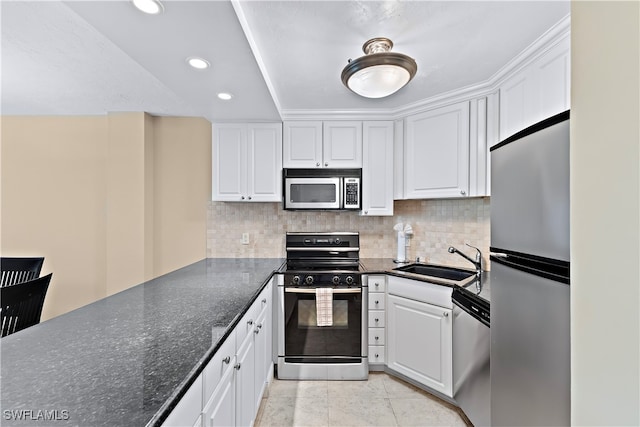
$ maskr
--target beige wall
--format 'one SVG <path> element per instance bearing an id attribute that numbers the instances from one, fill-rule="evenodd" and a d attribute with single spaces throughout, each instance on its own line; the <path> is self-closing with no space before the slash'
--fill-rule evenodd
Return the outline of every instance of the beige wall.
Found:
<path id="1" fill-rule="evenodd" d="M 2 117 L 1 164 L 1 250 L 3 256 L 46 256 L 42 273 L 54 272 L 43 312 L 42 321 L 206 257 L 206 216 L 210 190 L 211 131 L 208 120 L 193 118 L 153 117 L 143 113 L 119 113 L 96 117 Z"/>
<path id="2" fill-rule="evenodd" d="M 210 202 L 209 209 L 207 243 L 207 254 L 211 257 L 285 257 L 285 232 L 290 231 L 360 231 L 361 258 L 396 258 L 397 239 L 393 226 L 399 222 L 412 224 L 414 234 L 407 252 L 409 259 L 414 259 L 418 256 L 427 258 L 429 262 L 471 268 L 471 264 L 459 256 L 447 252 L 448 245 L 453 245 L 472 256 L 476 251 L 464 246 L 465 242 L 480 248 L 488 262 L 489 240 L 489 197 L 446 200 L 411 200 L 394 202 L 394 217 L 377 217 L 361 216 L 354 212 L 283 211 L 280 203 L 236 203 Z M 250 234 L 250 245 L 241 245 L 241 236 L 245 232 Z"/>
<path id="3" fill-rule="evenodd" d="M 637 1 L 623 2 L 597 2 L 573 1 L 572 6 L 571 196 L 571 249 L 572 425 L 640 426 L 640 318 L 639 314 L 640 292 L 640 184 L 640 135 L 639 130 L 640 66 L 640 5 Z"/>

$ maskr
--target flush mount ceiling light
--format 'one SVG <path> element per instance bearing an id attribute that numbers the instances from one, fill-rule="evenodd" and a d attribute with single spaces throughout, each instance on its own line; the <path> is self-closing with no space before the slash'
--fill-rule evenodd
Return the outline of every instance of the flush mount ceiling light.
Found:
<path id="1" fill-rule="evenodd" d="M 210 63 L 204 59 L 197 57 L 189 57 L 191 58 L 187 58 L 187 62 L 191 67 L 202 70 L 208 68 L 210 65 Z"/>
<path id="2" fill-rule="evenodd" d="M 227 101 L 227 100 L 231 100 L 233 97 L 233 95 L 229 93 L 223 92 L 219 93 L 218 92 L 217 96 L 219 99 Z"/>
<path id="3" fill-rule="evenodd" d="M 344 85 L 357 94 L 369 98 L 381 98 L 391 95 L 406 85 L 416 75 L 417 67 L 415 60 L 403 54 L 390 52 L 394 42 L 386 38 L 373 38 L 365 43 L 362 48 L 366 55 L 354 60 L 350 60 L 347 66 L 343 69 L 341 77 Z"/>
<path id="4" fill-rule="evenodd" d="M 163 5 L 157 0 L 132 0 L 134 6 L 143 12 L 149 14 L 158 14 L 163 12 Z"/>

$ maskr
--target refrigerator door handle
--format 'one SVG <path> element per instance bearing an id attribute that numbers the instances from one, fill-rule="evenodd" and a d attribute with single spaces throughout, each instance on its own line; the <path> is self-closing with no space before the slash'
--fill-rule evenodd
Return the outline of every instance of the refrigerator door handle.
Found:
<path id="1" fill-rule="evenodd" d="M 490 256 L 501 258 L 508 258 L 508 255 L 506 253 L 496 252 L 490 252 Z"/>

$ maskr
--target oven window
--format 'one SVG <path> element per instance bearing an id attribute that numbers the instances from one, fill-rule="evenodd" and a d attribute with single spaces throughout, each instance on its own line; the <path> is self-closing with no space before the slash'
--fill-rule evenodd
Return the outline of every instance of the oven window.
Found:
<path id="1" fill-rule="evenodd" d="M 314 184 L 308 183 L 302 184 L 290 184 L 290 197 L 292 202 L 297 203 L 335 203 L 338 193 L 336 184 L 332 183 L 318 183 Z"/>
<path id="2" fill-rule="evenodd" d="M 319 358 L 336 358 L 334 359 L 361 357 L 362 325 L 362 293 L 344 294 L 333 293 L 333 326 L 317 326 L 315 294 L 289 292 L 285 292 L 285 317 L 284 321 L 285 337 L 285 357 Z"/>
<path id="3" fill-rule="evenodd" d="M 316 300 L 303 299 L 298 301 L 298 328 L 322 328 L 325 326 L 317 326 L 317 317 Z M 348 301 L 344 300 L 334 300 L 332 303 L 332 311 L 333 319 L 332 323 L 333 327 L 337 328 L 348 329 Z"/>

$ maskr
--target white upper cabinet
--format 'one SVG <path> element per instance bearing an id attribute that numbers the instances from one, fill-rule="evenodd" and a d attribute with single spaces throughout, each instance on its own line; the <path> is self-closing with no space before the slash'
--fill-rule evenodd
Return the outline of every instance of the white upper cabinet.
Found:
<path id="1" fill-rule="evenodd" d="M 293 121 L 284 123 L 283 167 L 288 168 L 362 168 L 362 121 Z"/>
<path id="2" fill-rule="evenodd" d="M 316 121 L 302 121 L 298 122 L 284 122 L 283 150 L 283 167 L 288 168 L 313 168 L 322 166 L 322 122 Z"/>
<path id="3" fill-rule="evenodd" d="M 213 124 L 213 184 L 213 201 L 262 202 L 281 202 L 282 186 L 282 128 L 280 123 L 259 123 L 255 124 Z"/>
<path id="4" fill-rule="evenodd" d="M 394 167 L 394 121 L 364 121 L 363 126 L 363 205 L 361 213 L 365 215 L 393 215 Z"/>
<path id="5" fill-rule="evenodd" d="M 500 140 L 503 140 L 521 130 L 533 124 L 570 108 L 570 38 L 566 36 L 542 55 L 504 81 L 500 86 Z"/>
<path id="6" fill-rule="evenodd" d="M 363 153 L 362 138 L 362 122 L 358 121 L 324 121 L 323 126 L 323 166 L 333 168 L 361 168 L 363 164 L 362 153 Z"/>
<path id="7" fill-rule="evenodd" d="M 461 197 L 467 196 L 469 192 L 469 101 L 455 104 L 407 117 L 405 123 L 404 170 L 404 197 L 408 199 L 415 199 Z"/>

